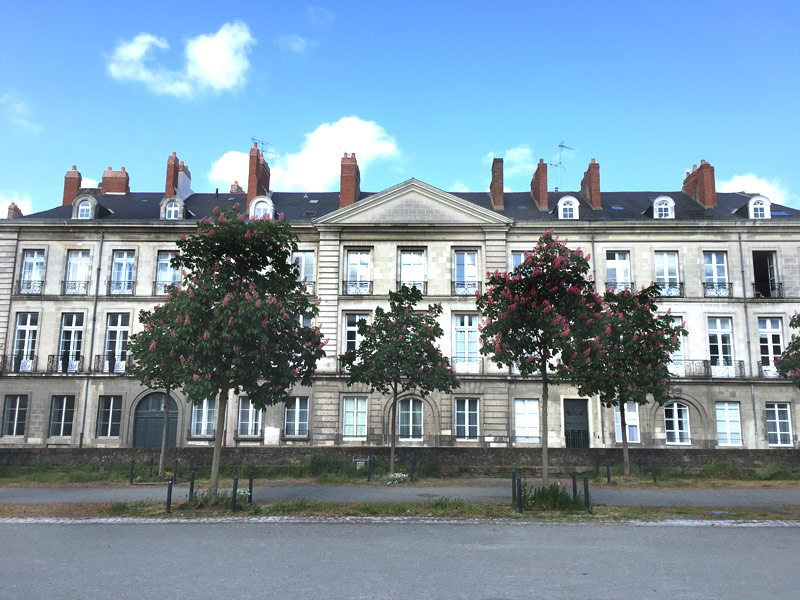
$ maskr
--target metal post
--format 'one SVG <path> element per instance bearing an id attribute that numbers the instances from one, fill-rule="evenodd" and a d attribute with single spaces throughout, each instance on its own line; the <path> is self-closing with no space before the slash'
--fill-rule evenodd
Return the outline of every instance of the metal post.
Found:
<path id="1" fill-rule="evenodd" d="M 572 470 L 572 480 L 573 494 L 573 498 L 577 497 L 577 475 L 576 470 Z"/>
<path id="2" fill-rule="evenodd" d="M 253 488 L 254 474 L 254 470 L 250 468 L 249 475 L 248 501 L 249 504 L 252 504 L 253 500 Z"/>
<path id="3" fill-rule="evenodd" d="M 516 481 L 516 490 L 517 508 L 517 512 L 522 513 L 523 511 L 522 485 L 522 480 L 518 477 Z"/>
<path id="4" fill-rule="evenodd" d="M 374 456 L 368 456 L 367 463 L 367 482 L 371 482 L 372 473 L 374 465 Z"/>
<path id="5" fill-rule="evenodd" d="M 516 469 L 512 469 L 511 480 L 512 478 L 512 507 L 516 506 L 516 498 L 517 494 L 516 487 L 516 479 L 517 481 Z"/>
<path id="6" fill-rule="evenodd" d="M 233 488 L 231 498 L 231 511 L 234 512 L 237 510 L 236 505 L 238 489 L 238 476 L 235 476 L 233 480 Z"/>
<path id="7" fill-rule="evenodd" d="M 153 479 L 152 478 L 152 474 L 153 470 L 154 460 L 153 456 L 150 457 L 149 466 L 149 478 Z"/>
<path id="8" fill-rule="evenodd" d="M 657 477 L 656 462 L 652 460 L 652 473 L 653 483 L 657 485 Z"/>
<path id="9" fill-rule="evenodd" d="M 168 485 L 166 505 L 166 513 L 169 514 L 171 513 L 171 502 L 172 496 L 173 480 L 171 476 L 168 481 Z"/>
<path id="10" fill-rule="evenodd" d="M 606 466 L 607 483 L 611 483 L 610 464 L 611 463 L 607 463 Z"/>
<path id="11" fill-rule="evenodd" d="M 135 462 L 132 458 L 130 465 L 130 471 L 129 484 L 131 485 L 133 484 L 135 467 Z"/>
<path id="12" fill-rule="evenodd" d="M 174 462 L 173 474 L 173 478 L 176 483 L 178 479 L 178 459 L 176 458 Z"/>
<path id="13" fill-rule="evenodd" d="M 190 472 L 190 479 L 189 496 L 190 500 L 194 495 L 194 494 L 195 472 L 193 468 Z"/>
<path id="14" fill-rule="evenodd" d="M 410 460 L 410 482 L 414 483 L 416 468 L 416 458 L 413 454 Z"/>
<path id="15" fill-rule="evenodd" d="M 189 470 L 191 471 L 194 470 L 194 457 L 192 456 L 190 456 Z"/>
<path id="16" fill-rule="evenodd" d="M 583 488 L 585 509 L 587 513 L 591 513 L 590 500 L 589 490 L 588 483 L 588 477 L 585 473 L 583 476 Z"/>

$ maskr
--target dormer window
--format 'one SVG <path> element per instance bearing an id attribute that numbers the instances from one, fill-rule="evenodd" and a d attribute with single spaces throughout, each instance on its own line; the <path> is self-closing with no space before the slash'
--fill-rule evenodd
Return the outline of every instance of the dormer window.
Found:
<path id="1" fill-rule="evenodd" d="M 271 203 L 264 200 L 259 200 L 254 203 L 252 209 L 252 218 L 257 219 L 262 219 L 271 216 L 272 210 Z"/>
<path id="2" fill-rule="evenodd" d="M 770 219 L 771 215 L 770 204 L 769 200 L 762 196 L 756 196 L 751 199 L 749 203 L 749 215 L 751 219 Z"/>
<path id="3" fill-rule="evenodd" d="M 564 196 L 558 202 L 558 219 L 569 219 L 573 220 L 578 219 L 579 213 L 579 206 L 577 201 L 575 198 L 568 196 Z"/>
<path id="4" fill-rule="evenodd" d="M 179 204 L 175 201 L 171 201 L 166 205 L 165 212 L 165 220 L 179 220 Z"/>
<path id="5" fill-rule="evenodd" d="M 86 200 L 79 203 L 77 214 L 77 219 L 91 219 L 91 203 Z"/>
<path id="6" fill-rule="evenodd" d="M 656 219 L 675 219 L 674 208 L 674 202 L 671 198 L 665 197 L 660 197 L 655 200 L 653 207 L 653 217 Z"/>

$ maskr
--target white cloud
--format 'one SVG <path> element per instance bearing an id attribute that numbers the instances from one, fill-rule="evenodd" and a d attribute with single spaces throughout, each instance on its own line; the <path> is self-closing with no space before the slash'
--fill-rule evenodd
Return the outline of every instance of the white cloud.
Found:
<path id="1" fill-rule="evenodd" d="M 280 37 L 275 40 L 275 44 L 284 50 L 291 51 L 297 53 L 305 53 L 308 49 L 317 45 L 315 41 L 308 40 L 296 34 L 286 35 Z"/>
<path id="2" fill-rule="evenodd" d="M 741 175 L 734 175 L 730 180 L 717 182 L 716 187 L 717 191 L 722 192 L 743 192 L 760 194 L 768 198 L 773 203 L 785 205 L 790 203 L 790 194 L 788 189 L 784 185 L 780 179 L 776 178 L 771 180 L 759 177 L 752 173 L 748 173 Z"/>
<path id="3" fill-rule="evenodd" d="M 533 157 L 531 149 L 527 144 L 522 144 L 508 150 L 499 155 L 493 152 L 489 152 L 484 158 L 482 162 L 485 164 L 491 164 L 494 158 L 504 158 L 503 166 L 504 176 L 513 176 L 521 174 L 532 174 L 536 167 L 536 162 Z"/>
<path id="4" fill-rule="evenodd" d="M 31 111 L 25 102 L 15 93 L 10 92 L 0 96 L 0 108 L 4 116 L 13 124 L 21 129 L 31 133 L 37 134 L 43 131 L 42 125 L 34 121 L 31 116 Z"/>
<path id="5" fill-rule="evenodd" d="M 323 27 L 328 25 L 334 20 L 334 14 L 330 11 L 322 7 L 314 6 L 310 6 L 307 10 L 307 17 L 310 23 L 319 27 Z"/>
<path id="6" fill-rule="evenodd" d="M 468 192 L 470 191 L 467 186 L 463 183 L 459 181 L 457 181 L 451 186 L 449 191 L 454 192 Z"/>
<path id="7" fill-rule="evenodd" d="M 131 80 L 141 83 L 154 93 L 190 99 L 197 94 L 211 90 L 215 92 L 229 91 L 243 84 L 249 65 L 247 56 L 255 40 L 246 24 L 238 21 L 224 24 L 215 34 L 204 34 L 188 39 L 185 45 L 185 68 L 180 71 L 169 70 L 157 64 L 153 65 L 151 59 L 155 50 L 165 51 L 169 49 L 168 40 L 146 33 L 141 33 L 129 41 L 120 43 L 115 49 L 107 64 L 108 73 L 114 78 L 121 81 Z"/>
<path id="8" fill-rule="evenodd" d="M 6 192 L 0 192 L 0 218 L 5 218 L 8 212 L 8 207 L 12 202 L 18 206 L 24 215 L 28 215 L 33 212 L 32 201 L 28 193 Z"/>
<path id="9" fill-rule="evenodd" d="M 94 188 L 98 187 L 98 181 L 88 177 L 82 177 L 81 182 L 81 187 L 84 188 Z"/>
<path id="10" fill-rule="evenodd" d="M 282 191 L 336 191 L 339 187 L 341 158 L 344 152 L 355 153 L 362 173 L 375 161 L 399 158 L 400 152 L 395 140 L 377 123 L 352 116 L 344 117 L 333 123 L 324 123 L 308 134 L 299 152 L 280 155 L 270 160 L 271 188 Z M 245 188 L 248 170 L 248 154 L 230 150 L 212 164 L 208 179 L 214 185 L 224 189 L 236 180 Z"/>

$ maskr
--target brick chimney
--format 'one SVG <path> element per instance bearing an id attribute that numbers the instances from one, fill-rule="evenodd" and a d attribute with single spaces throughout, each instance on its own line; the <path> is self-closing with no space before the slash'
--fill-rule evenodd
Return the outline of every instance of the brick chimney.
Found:
<path id="1" fill-rule="evenodd" d="M 715 208 L 717 205 L 716 197 L 714 167 L 702 159 L 699 170 L 695 164 L 691 173 L 687 172 L 686 177 L 683 183 L 682 192 L 692 198 L 706 208 Z"/>
<path id="2" fill-rule="evenodd" d="M 547 165 L 541 158 L 531 181 L 531 196 L 539 210 L 543 212 L 548 210 L 548 198 L 547 175 Z"/>
<path id="3" fill-rule="evenodd" d="M 238 181 L 236 181 L 231 185 L 230 189 L 230 193 L 244 193 L 244 191 L 238 183 Z"/>
<path id="4" fill-rule="evenodd" d="M 23 214 L 20 209 L 14 202 L 9 204 L 7 216 L 8 219 L 19 218 L 23 216 Z"/>
<path id="5" fill-rule="evenodd" d="M 345 152 L 341 162 L 340 193 L 340 208 L 354 204 L 360 197 L 360 170 L 358 166 L 355 153 L 349 154 Z"/>
<path id="6" fill-rule="evenodd" d="M 71 170 L 66 172 L 64 183 L 64 188 L 62 206 L 71 206 L 77 195 L 81 185 L 82 177 L 80 172 L 78 172 L 75 165 L 73 165 Z"/>
<path id="7" fill-rule="evenodd" d="M 580 194 L 582 198 L 590 204 L 593 210 L 602 210 L 601 201 L 599 166 L 593 157 L 584 175 L 581 184 Z"/>
<path id="8" fill-rule="evenodd" d="M 493 209 L 496 210 L 504 210 L 503 173 L 503 158 L 494 158 L 492 164 L 492 174 L 489 193 Z"/>
<path id="9" fill-rule="evenodd" d="M 267 195 L 269 191 L 270 179 L 270 170 L 268 165 L 264 159 L 263 154 L 259 152 L 257 142 L 254 142 L 253 146 L 250 150 L 247 196 L 247 208 L 248 214 L 251 201 L 257 196 L 262 195 Z"/>
<path id="10" fill-rule="evenodd" d="M 106 171 L 103 171 L 101 189 L 103 194 L 126 194 L 130 192 L 129 183 L 129 175 L 122 166 L 120 171 L 113 171 L 111 167 L 108 167 Z"/>
<path id="11" fill-rule="evenodd" d="M 167 166 L 165 190 L 165 197 L 177 194 L 178 184 L 179 162 L 175 152 L 168 158 Z"/>

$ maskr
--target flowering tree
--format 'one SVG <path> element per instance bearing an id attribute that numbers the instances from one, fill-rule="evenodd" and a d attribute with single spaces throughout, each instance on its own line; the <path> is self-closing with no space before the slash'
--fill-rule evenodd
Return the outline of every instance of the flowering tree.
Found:
<path id="1" fill-rule="evenodd" d="M 176 242 L 179 252 L 172 264 L 187 273 L 180 286 L 171 290 L 164 305 L 154 311 L 158 316 L 147 335 L 157 327 L 165 330 L 152 338 L 147 348 L 180 374 L 183 391 L 191 403 L 200 403 L 207 398 L 217 397 L 214 449 L 210 489 L 215 496 L 218 484 L 219 465 L 228 393 L 245 393 L 256 409 L 285 401 L 287 390 L 298 382 L 309 386 L 318 359 L 325 354 L 318 328 L 302 325 L 317 315 L 317 309 L 306 294 L 304 282 L 298 280 L 299 267 L 290 260 L 296 246 L 296 237 L 282 217 L 247 220 L 237 204 L 231 208 L 214 209 L 213 217 L 203 217 L 195 233 Z M 164 353 L 159 348 L 164 339 L 172 339 Z"/>
<path id="2" fill-rule="evenodd" d="M 575 344 L 573 330 L 577 323 L 588 320 L 602 299 L 593 292 L 592 282 L 588 279 L 589 269 L 588 257 L 579 249 L 573 251 L 553 236 L 552 230 L 543 233 L 532 253 L 526 253 L 524 261 L 510 273 L 495 272 L 488 277 L 486 293 L 477 297 L 477 305 L 484 317 L 481 329 L 482 354 L 489 355 L 496 364 L 517 366 L 522 377 L 540 376 L 542 383 L 542 397 L 539 411 L 543 485 L 549 485 L 548 436 L 548 410 L 549 388 L 551 384 L 574 380 L 574 371 L 569 371 L 567 362 L 557 359 L 571 356 Z"/>
<path id="3" fill-rule="evenodd" d="M 415 312 L 415 305 L 422 300 L 422 293 L 416 287 L 408 288 L 404 284 L 398 292 L 389 292 L 389 312 L 378 306 L 371 324 L 362 319 L 358 323 L 358 334 L 362 339 L 357 349 L 347 351 L 339 357 L 342 365 L 348 372 L 348 386 L 357 383 L 362 383 L 383 394 L 391 394 L 390 421 L 390 472 L 395 472 L 395 457 L 398 396 L 412 391 L 425 396 L 436 390 L 445 394 L 460 385 L 449 361 L 434 343 L 444 334 L 437 318 L 442 314 L 441 304 L 429 305 L 426 312 Z"/>
<path id="4" fill-rule="evenodd" d="M 782 353 L 779 359 L 776 359 L 775 365 L 779 373 L 784 377 L 791 379 L 796 386 L 800 387 L 800 336 L 794 333 L 791 339 Z M 790 326 L 795 329 L 800 329 L 800 312 L 793 315 L 790 321 Z"/>
<path id="5" fill-rule="evenodd" d="M 581 328 L 584 335 L 578 336 L 576 348 L 572 352 L 571 365 L 580 393 L 585 396 L 597 395 L 604 406 L 619 407 L 625 475 L 630 475 L 626 413 L 626 403 L 633 402 L 644 406 L 652 398 L 663 405 L 669 396 L 671 380 L 668 369 L 671 354 L 680 347 L 679 336 L 686 334 L 682 324 L 678 325 L 670 314 L 658 316 L 655 300 L 659 293 L 659 285 L 653 284 L 635 293 L 627 290 L 605 293 L 602 307 L 598 307 L 593 319 L 585 322 Z"/>

